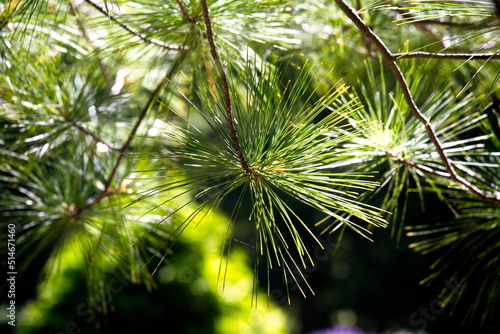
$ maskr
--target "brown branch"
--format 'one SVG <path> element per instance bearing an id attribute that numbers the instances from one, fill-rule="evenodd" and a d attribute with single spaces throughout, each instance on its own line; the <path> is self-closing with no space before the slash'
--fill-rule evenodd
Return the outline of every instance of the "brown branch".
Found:
<path id="1" fill-rule="evenodd" d="M 234 124 L 234 119 L 232 111 L 232 106 L 228 81 L 220 59 L 218 55 L 216 46 L 213 38 L 213 34 L 207 1 L 205 0 L 201 0 L 206 28 L 207 38 L 210 48 L 211 54 L 221 78 L 224 96 L 228 125 L 234 148 L 243 168 L 248 175 L 257 178 L 258 176 L 250 167 L 243 153 Z"/>
<path id="2" fill-rule="evenodd" d="M 186 9 L 181 0 L 177 0 L 177 2 L 182 14 L 187 21 L 194 24 L 195 23 L 198 21 L 188 13 Z"/>
<path id="3" fill-rule="evenodd" d="M 432 25 L 436 25 L 448 27 L 454 27 L 466 29 L 466 28 L 470 29 L 487 28 L 495 28 L 499 26 L 498 24 L 484 24 L 481 22 L 456 22 L 437 20 L 425 20 L 414 19 L 416 20 L 409 21 L 407 22 L 413 24 Z"/>
<path id="4" fill-rule="evenodd" d="M 496 16 L 499 18 L 500 18 L 500 0 L 493 0 L 495 7 Z"/>
<path id="5" fill-rule="evenodd" d="M 100 137 L 93 133 L 88 130 L 76 122 L 64 116 L 64 120 L 69 124 L 74 127 L 79 131 L 89 136 L 97 142 L 98 142 L 106 146 L 110 149 L 114 151 L 120 151 L 120 148 L 112 144 L 106 142 L 101 139 Z"/>
<path id="6" fill-rule="evenodd" d="M 390 152 L 386 152 L 387 155 L 396 161 L 405 165 L 413 167 L 426 173 L 434 175 L 440 177 L 450 179 L 449 174 L 432 168 L 421 164 L 414 161 L 403 158 L 394 154 Z M 500 202 L 500 199 L 497 195 L 497 197 L 484 194 L 482 191 L 471 184 L 472 188 L 468 187 L 471 192 L 481 198 L 492 201 L 496 202 Z M 459 165 L 454 166 L 470 176 L 473 176 L 467 170 L 463 168 Z M 467 180 L 463 179 L 465 182 L 469 182 Z M 455 180 L 460 183 L 462 183 L 461 181 Z"/>
<path id="7" fill-rule="evenodd" d="M 139 127 L 145 118 L 147 114 L 156 100 L 158 95 L 167 83 L 169 83 L 179 66 L 184 60 L 187 54 L 187 51 L 184 52 L 180 53 L 168 72 L 163 79 L 157 86 L 154 91 L 150 95 L 148 101 L 142 109 L 126 141 L 118 151 L 119 155 L 108 177 L 103 189 L 99 195 L 91 201 L 73 212 L 72 217 L 76 218 L 99 203 L 105 198 L 117 192 L 111 187 L 111 185 L 117 173 L 119 167 L 136 134 Z"/>
<path id="8" fill-rule="evenodd" d="M 154 38 L 150 38 L 146 35 L 133 28 L 126 25 L 122 23 L 114 16 L 108 12 L 106 8 L 104 8 L 90 0 L 85 0 L 86 4 L 87 3 L 108 17 L 112 21 L 113 21 L 117 24 L 122 28 L 135 36 L 139 37 L 139 38 L 148 43 L 154 44 L 168 50 L 175 50 L 186 49 L 182 46 L 169 44 Z"/>
<path id="9" fill-rule="evenodd" d="M 367 37 L 380 52 L 384 61 L 393 73 L 399 86 L 401 89 L 406 102 L 411 112 L 424 126 L 428 135 L 448 173 L 447 178 L 461 184 L 470 191 L 482 199 L 498 202 L 500 203 L 500 194 L 494 195 L 490 195 L 483 192 L 468 181 L 457 174 L 442 146 L 441 143 L 428 119 L 422 113 L 416 104 L 405 78 L 401 70 L 397 64 L 395 55 L 391 52 L 380 38 L 369 28 L 355 11 L 343 0 L 334 0 L 337 5 L 352 22 L 353 22 L 363 35 Z"/>
<path id="10" fill-rule="evenodd" d="M 400 163 L 404 164 L 404 165 L 413 167 L 426 173 L 434 175 L 439 177 L 448 178 L 450 174 L 440 171 L 439 171 L 429 167 L 408 159 L 404 158 L 389 151 L 386 151 L 386 155 L 391 158 Z"/>
<path id="11" fill-rule="evenodd" d="M 500 59 L 500 53 L 480 54 L 472 54 L 466 53 L 462 54 L 444 53 L 419 52 L 409 52 L 407 53 L 393 53 L 392 56 L 394 60 L 406 58 L 425 58 L 446 59 L 469 60 L 481 60 Z"/>

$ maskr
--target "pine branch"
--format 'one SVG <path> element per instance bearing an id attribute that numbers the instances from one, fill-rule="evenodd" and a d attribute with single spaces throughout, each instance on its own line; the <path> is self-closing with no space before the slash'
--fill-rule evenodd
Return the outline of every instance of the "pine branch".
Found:
<path id="1" fill-rule="evenodd" d="M 454 168 L 432 126 L 428 119 L 425 117 L 416 104 L 405 78 L 400 68 L 397 64 L 395 55 L 391 52 L 382 40 L 373 32 L 353 9 L 352 7 L 343 0 L 335 0 L 336 4 L 344 13 L 356 26 L 362 34 L 371 41 L 381 54 L 384 61 L 393 73 L 397 82 L 401 89 L 406 102 L 411 112 L 424 126 L 428 135 L 448 173 L 446 177 L 451 180 L 460 183 L 472 193 L 483 199 L 500 203 L 500 194 L 493 195 L 487 194 L 456 173 Z"/>
<path id="2" fill-rule="evenodd" d="M 448 174 L 431 168 L 411 160 L 405 158 L 395 154 L 393 152 L 387 151 L 386 150 L 386 155 L 391 158 L 400 163 L 404 164 L 404 165 L 413 167 L 426 173 L 435 175 L 440 177 L 447 178 L 448 178 Z"/>
<path id="3" fill-rule="evenodd" d="M 116 175 L 120 165 L 135 136 L 136 132 L 154 103 L 158 95 L 165 85 L 171 81 L 171 79 L 178 69 L 179 65 L 183 62 L 188 52 L 184 52 L 180 53 L 170 70 L 163 79 L 157 86 L 150 96 L 144 107 L 142 109 L 126 141 L 118 151 L 119 155 L 110 173 L 103 189 L 99 195 L 90 202 L 74 211 L 72 217 L 75 218 L 87 211 L 99 203 L 105 198 L 115 193 L 115 190 L 110 187 Z"/>
<path id="4" fill-rule="evenodd" d="M 421 20 L 415 19 L 414 21 L 410 21 L 410 22 L 415 24 L 432 25 L 436 25 L 448 27 L 470 28 L 477 28 L 478 24 L 477 23 L 465 22 L 457 22 L 438 20 Z M 485 25 L 488 27 L 493 27 L 497 25 L 495 25 Z"/>
<path id="5" fill-rule="evenodd" d="M 185 49 L 186 47 L 166 43 L 157 39 L 151 38 L 135 29 L 125 24 L 120 22 L 116 17 L 111 14 L 104 8 L 97 4 L 91 0 L 85 0 L 86 4 L 87 3 L 109 18 L 112 22 L 113 21 L 119 25 L 119 26 L 133 35 L 138 37 L 144 41 L 148 43 L 154 44 L 168 50 L 176 50 Z"/>
<path id="6" fill-rule="evenodd" d="M 100 137 L 93 133 L 88 130 L 73 120 L 70 119 L 64 116 L 64 120 L 68 123 L 73 126 L 79 131 L 89 136 L 97 142 L 102 144 L 106 146 L 111 150 L 116 151 L 120 151 L 122 150 L 118 147 L 112 144 L 106 142 L 100 138 Z"/>
<path id="7" fill-rule="evenodd" d="M 461 53 L 463 54 L 443 53 L 419 52 L 410 52 L 406 53 L 392 53 L 392 59 L 397 60 L 407 58 L 425 58 L 446 59 L 469 60 L 481 60 L 500 59 L 500 53 L 479 54 Z"/>
<path id="8" fill-rule="evenodd" d="M 255 178 L 259 177 L 250 167 L 243 153 L 239 140 L 237 132 L 234 125 L 234 117 L 232 111 L 232 104 L 231 100 L 228 80 L 220 59 L 218 55 L 216 46 L 213 38 L 213 34 L 210 16 L 208 6 L 206 0 L 201 0 L 206 28 L 207 38 L 209 44 L 212 57 L 215 63 L 221 78 L 223 89 L 228 125 L 233 142 L 233 146 L 235 150 L 243 168 L 247 174 Z"/>
<path id="9" fill-rule="evenodd" d="M 187 21 L 191 23 L 195 23 L 198 21 L 188 13 L 186 9 L 181 0 L 177 0 L 177 2 L 181 11 L 182 14 Z"/>

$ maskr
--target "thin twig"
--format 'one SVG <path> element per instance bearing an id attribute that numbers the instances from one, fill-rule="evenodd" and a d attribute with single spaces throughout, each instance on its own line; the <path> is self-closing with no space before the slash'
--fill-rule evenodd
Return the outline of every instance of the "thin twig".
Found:
<path id="1" fill-rule="evenodd" d="M 112 21 L 116 23 L 122 28 L 132 34 L 138 37 L 144 41 L 148 43 L 154 44 L 168 50 L 176 50 L 185 49 L 185 47 L 166 43 L 157 39 L 151 38 L 135 29 L 122 23 L 114 16 L 108 12 L 106 8 L 104 8 L 90 0 L 85 0 L 86 4 L 87 3 L 108 17 Z"/>
<path id="2" fill-rule="evenodd" d="M 449 174 L 429 167 L 421 164 L 417 162 L 404 158 L 393 153 L 388 151 L 385 152 L 387 156 L 404 165 L 413 167 L 426 173 L 429 174 L 444 178 L 449 178 Z M 459 165 L 455 165 L 455 169 L 456 168 L 469 175 L 470 177 L 477 178 L 477 175 L 472 174 L 470 170 L 468 170 L 463 167 Z M 500 188 L 494 185 L 490 185 L 498 190 L 500 190 Z M 484 178 L 480 178 L 483 183 L 486 183 L 486 180 Z M 497 201 L 497 199 L 493 198 L 492 201 Z"/>
<path id="3" fill-rule="evenodd" d="M 99 203 L 105 198 L 117 192 L 111 187 L 111 185 L 117 173 L 119 167 L 124 157 L 132 142 L 139 127 L 145 118 L 148 112 L 156 100 L 158 95 L 165 85 L 170 82 L 171 79 L 178 69 L 178 67 L 184 60 L 188 52 L 186 51 L 179 54 L 176 60 L 172 65 L 169 71 L 163 79 L 157 86 L 153 92 L 151 93 L 147 102 L 140 112 L 139 116 L 126 141 L 118 151 L 119 155 L 108 177 L 103 189 L 99 195 L 91 201 L 73 212 L 72 217 L 76 218 Z"/>
<path id="4" fill-rule="evenodd" d="M 449 27 L 470 28 L 468 29 L 479 28 L 493 28 L 498 27 L 498 24 L 481 24 L 481 22 L 477 23 L 478 22 L 457 22 L 438 20 L 422 20 L 414 19 L 416 20 L 408 21 L 408 23 L 418 24 L 431 25 L 437 25 Z"/>
<path id="5" fill-rule="evenodd" d="M 106 142 L 101 139 L 100 137 L 93 133 L 88 130 L 76 122 L 68 118 L 64 117 L 64 120 L 69 124 L 74 127 L 79 131 L 89 136 L 97 142 L 102 144 L 106 146 L 110 149 L 114 151 L 120 151 L 120 148 L 112 144 Z"/>
<path id="6" fill-rule="evenodd" d="M 403 17 L 402 21 L 406 23 L 412 24 L 418 29 L 422 31 L 426 34 L 431 38 L 437 41 L 444 46 L 444 42 L 441 38 L 437 36 L 436 31 L 432 26 L 438 25 L 448 27 L 456 27 L 464 29 L 494 28 L 499 26 L 497 24 L 485 24 L 482 22 L 456 22 L 440 20 L 424 19 L 420 19 L 416 17 L 404 6 L 399 4 L 395 4 L 396 7 L 391 7 L 394 9 Z M 480 57 L 475 59 L 481 59 Z"/>
<path id="7" fill-rule="evenodd" d="M 181 0 L 177 0 L 177 2 L 182 14 L 187 21 L 191 23 L 195 23 L 198 21 L 188 13 L 186 9 Z"/>
<path id="8" fill-rule="evenodd" d="M 401 89 L 406 102 L 411 112 L 424 126 L 429 137 L 441 159 L 448 173 L 447 178 L 463 185 L 471 192 L 483 199 L 498 202 L 500 203 L 500 194 L 494 195 L 490 195 L 483 192 L 468 181 L 457 174 L 442 146 L 441 143 L 428 119 L 422 113 L 415 102 L 405 78 L 401 70 L 397 64 L 395 55 L 391 52 L 380 38 L 371 30 L 354 10 L 343 0 L 335 0 L 336 4 L 344 13 L 357 27 L 363 35 L 367 37 L 380 52 L 383 59 L 395 76 L 397 82 Z"/>
<path id="9" fill-rule="evenodd" d="M 481 60 L 500 59 L 500 53 L 479 54 L 475 54 L 465 53 L 461 54 L 445 53 L 418 52 L 409 52 L 407 53 L 393 53 L 391 57 L 395 60 L 407 58 L 427 58 L 446 59 L 469 60 Z"/>
<path id="10" fill-rule="evenodd" d="M 213 34 L 207 1 L 205 0 L 201 0 L 206 28 L 207 38 L 209 44 L 212 57 L 215 63 L 221 78 L 223 89 L 228 125 L 234 148 L 243 168 L 247 174 L 257 178 L 258 176 L 250 167 L 243 153 L 234 124 L 234 119 L 232 111 L 232 106 L 229 85 L 223 66 L 217 52 L 216 46 L 213 38 Z"/>
<path id="11" fill-rule="evenodd" d="M 448 173 L 436 170 L 429 167 L 408 159 L 404 158 L 389 151 L 386 151 L 386 155 L 394 160 L 407 166 L 410 166 L 429 174 L 435 175 L 441 177 L 446 178 L 450 177 Z"/>

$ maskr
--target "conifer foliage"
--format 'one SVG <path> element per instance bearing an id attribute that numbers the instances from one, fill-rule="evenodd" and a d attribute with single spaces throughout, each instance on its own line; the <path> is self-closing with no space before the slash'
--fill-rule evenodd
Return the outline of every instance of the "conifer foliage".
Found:
<path id="1" fill-rule="evenodd" d="M 54 276 L 66 250 L 77 250 L 84 259 L 89 293 L 95 303 L 102 303 L 105 268 L 114 267 L 133 282 L 154 286 L 154 273 L 170 255 L 175 243 L 190 225 L 219 223 L 210 220 L 211 210 L 226 210 L 230 218 L 221 258 L 231 252 L 232 233 L 243 222 L 253 229 L 255 269 L 281 270 L 286 283 L 298 283 L 305 295 L 314 290 L 299 273 L 315 263 L 309 241 L 321 246 L 318 233 L 354 233 L 369 242 L 380 228 L 390 227 L 395 239 L 411 238 L 414 250 L 439 254 L 426 282 L 454 278 L 476 296 L 468 315 L 487 321 L 493 314 L 499 295 L 500 156 L 499 53 L 500 8 L 497 1 L 354 1 L 237 0 L 45 1 L 5 1 L 0 8 L 0 215 L 2 227 L 16 226 L 20 270 L 26 270 L 34 263 L 44 263 L 43 273 Z M 408 225 L 408 205 L 424 209 L 429 199 L 439 199 L 449 210 L 452 220 Z M 316 212 L 306 218 L 295 208 L 303 205 Z M 443 288 L 444 302 L 462 303 Z M 228 274 L 221 259 L 221 284 Z M 409 202 L 412 193 L 418 193 L 419 203 Z M 468 284 L 484 276 L 479 287 Z"/>

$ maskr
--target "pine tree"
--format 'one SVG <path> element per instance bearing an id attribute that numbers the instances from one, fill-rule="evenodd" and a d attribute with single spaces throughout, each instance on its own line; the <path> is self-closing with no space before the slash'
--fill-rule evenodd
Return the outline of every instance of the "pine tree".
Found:
<path id="1" fill-rule="evenodd" d="M 476 297 L 467 316 L 487 322 L 495 311 L 499 290 L 500 156 L 499 55 L 498 40 L 500 9 L 498 1 L 357 1 L 350 4 L 345 1 L 241 0 L 114 1 L 28 1 L 6 1 L 1 7 L 0 36 L 0 209 L 2 232 L 15 227 L 17 271 L 23 272 L 40 263 L 46 276 L 56 275 L 68 249 L 82 254 L 89 294 L 96 305 L 102 302 L 107 267 L 117 268 L 129 281 L 155 287 L 154 276 L 188 226 L 220 223 L 210 219 L 213 210 L 230 207 L 230 218 L 221 252 L 220 285 L 224 284 L 234 231 L 240 228 L 254 230 L 255 290 L 259 286 L 257 271 L 267 267 L 267 276 L 280 271 L 287 285 L 296 284 L 305 296 L 313 291 L 302 271 L 316 264 L 309 244 L 322 245 L 316 227 L 341 239 L 345 233 L 356 233 L 370 241 L 380 228 L 390 227 L 395 240 L 410 237 L 417 252 L 438 254 L 426 283 L 453 280 Z M 428 198 L 439 198 L 454 218 L 440 223 L 408 225 L 408 206 L 422 207 Z M 454 306 L 467 301 L 443 284 L 443 303 Z M 294 207 L 303 205 L 318 212 L 314 217 L 303 217 Z M 408 200 L 416 192 L 420 203 Z"/>

